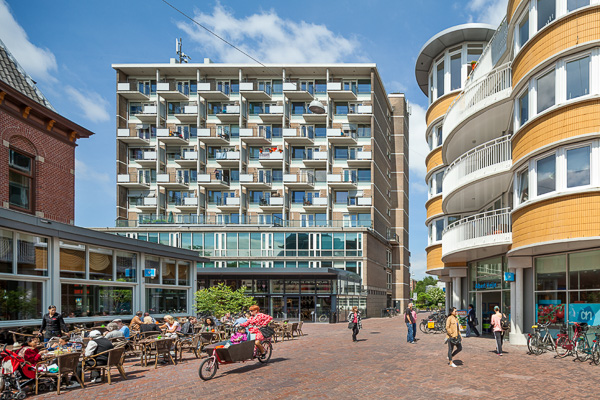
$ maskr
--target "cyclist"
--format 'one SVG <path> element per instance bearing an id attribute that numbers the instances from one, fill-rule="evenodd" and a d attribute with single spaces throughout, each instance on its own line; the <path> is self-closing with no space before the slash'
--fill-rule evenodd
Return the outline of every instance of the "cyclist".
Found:
<path id="1" fill-rule="evenodd" d="M 251 316 L 247 321 L 240 324 L 240 326 L 249 327 L 249 331 L 251 334 L 255 334 L 255 344 L 261 355 L 265 353 L 265 349 L 260 342 L 266 338 L 263 335 L 260 331 L 260 328 L 265 327 L 272 321 L 273 317 L 263 313 L 259 313 L 260 309 L 258 305 L 254 305 L 249 308 Z"/>

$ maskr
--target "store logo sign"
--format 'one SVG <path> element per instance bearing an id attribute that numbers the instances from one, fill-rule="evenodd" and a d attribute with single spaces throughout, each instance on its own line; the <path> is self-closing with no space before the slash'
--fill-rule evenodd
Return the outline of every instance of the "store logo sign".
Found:
<path id="1" fill-rule="evenodd" d="M 600 304 L 594 303 L 583 303 L 579 304 L 575 303 L 569 305 L 569 323 L 577 322 L 579 323 L 584 322 L 590 325 L 596 325 L 600 324 Z"/>
<path id="2" fill-rule="evenodd" d="M 496 289 L 498 285 L 497 284 L 496 282 L 488 282 L 486 283 L 475 283 L 475 290 Z"/>

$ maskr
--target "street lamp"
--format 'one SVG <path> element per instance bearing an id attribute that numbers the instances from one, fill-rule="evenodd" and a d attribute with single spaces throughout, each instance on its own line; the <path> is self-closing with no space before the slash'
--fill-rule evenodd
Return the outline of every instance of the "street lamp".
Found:
<path id="1" fill-rule="evenodd" d="M 326 113 L 325 108 L 321 102 L 315 99 L 309 104 L 308 108 L 312 113 L 317 114 L 322 114 Z"/>

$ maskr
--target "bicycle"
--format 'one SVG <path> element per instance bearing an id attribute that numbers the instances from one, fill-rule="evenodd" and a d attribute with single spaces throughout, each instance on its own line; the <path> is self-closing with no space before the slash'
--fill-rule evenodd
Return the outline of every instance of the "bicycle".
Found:
<path id="1" fill-rule="evenodd" d="M 592 347 L 589 342 L 586 332 L 588 331 L 589 327 L 586 323 L 581 329 L 581 334 L 575 342 L 575 353 L 576 359 L 581 362 L 585 361 L 592 356 Z M 580 325 L 584 325 L 583 323 Z"/>
<path id="2" fill-rule="evenodd" d="M 544 323 L 546 324 L 533 325 L 532 328 L 535 332 L 533 334 L 529 334 L 527 339 L 527 343 L 529 354 L 533 354 L 537 355 L 542 354 L 545 350 L 551 351 L 555 351 L 556 345 L 554 339 L 550 333 L 549 328 L 550 322 Z M 545 333 L 542 337 L 541 332 L 543 329 Z"/>
<path id="3" fill-rule="evenodd" d="M 562 326 L 560 332 L 557 336 L 556 347 L 556 353 L 559 358 L 563 358 L 572 353 L 575 348 L 576 344 L 578 340 L 583 334 L 582 330 L 584 329 L 587 331 L 588 323 L 574 323 L 573 327 L 574 329 L 574 333 L 572 338 L 569 338 L 568 329 L 565 325 Z"/>
<path id="4" fill-rule="evenodd" d="M 590 361 L 596 365 L 600 365 L 600 333 L 596 332 L 592 347 L 591 354 L 592 361 Z"/>

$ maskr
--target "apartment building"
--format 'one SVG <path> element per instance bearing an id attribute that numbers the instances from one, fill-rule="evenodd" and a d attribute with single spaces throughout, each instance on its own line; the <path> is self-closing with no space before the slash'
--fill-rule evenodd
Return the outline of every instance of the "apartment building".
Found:
<path id="1" fill-rule="evenodd" d="M 505 18 L 491 37 L 479 38 L 485 45 L 482 53 L 472 66 L 468 76 L 461 75 L 461 87 L 453 91 L 452 49 L 440 47 L 435 55 L 425 46 L 419 57 L 431 61 L 416 65 L 417 80 L 430 100 L 427 131 L 434 144 L 427 160 L 432 193 L 427 205 L 430 242 L 428 249 L 428 271 L 446 282 L 451 304 L 463 308 L 469 303 L 474 303 L 481 320 L 485 325 L 491 307 L 498 304 L 511 318 L 510 341 L 525 343 L 524 334 L 532 324 L 549 322 L 554 330 L 566 323 L 585 322 L 596 326 L 600 315 L 597 300 L 600 296 L 597 267 L 600 255 L 597 227 L 600 178 L 598 171 L 598 115 L 600 39 L 597 28 L 600 18 L 600 3 L 596 0 L 509 0 Z M 466 38 L 476 26 L 466 25 L 452 28 Z M 444 96 L 439 96 L 441 76 L 444 82 Z M 470 59 L 461 59 L 464 68 L 470 67 Z"/>
<path id="2" fill-rule="evenodd" d="M 408 110 L 403 95 L 387 95 L 375 64 L 328 64 L 254 65 L 213 63 L 206 58 L 202 64 L 115 64 L 117 76 L 117 227 L 108 231 L 145 240 L 198 251 L 212 261 L 198 265 L 198 287 L 205 287 L 224 282 L 233 287 L 246 286 L 265 310 L 275 316 L 317 321 L 336 320 L 355 304 L 371 315 L 380 315 L 380 310 L 393 304 L 401 305 L 408 297 L 408 177 L 406 150 L 408 146 Z"/>

